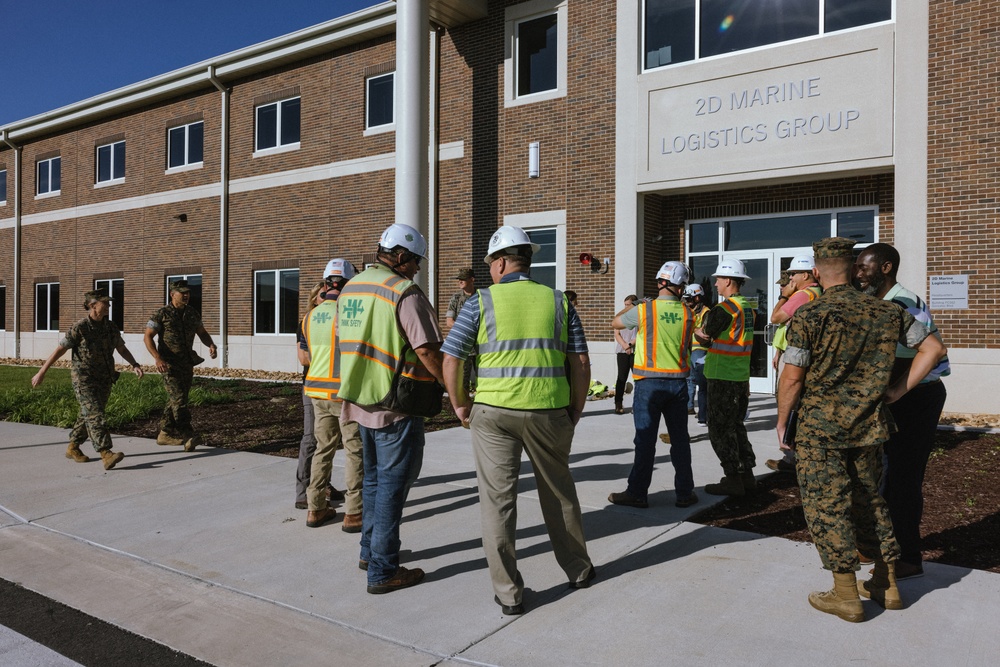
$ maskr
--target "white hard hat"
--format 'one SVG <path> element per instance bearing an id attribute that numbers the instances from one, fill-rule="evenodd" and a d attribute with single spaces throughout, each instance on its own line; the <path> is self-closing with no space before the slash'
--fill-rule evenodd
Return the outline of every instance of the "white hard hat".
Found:
<path id="1" fill-rule="evenodd" d="M 656 280 L 664 280 L 673 285 L 683 285 L 687 283 L 689 278 L 689 273 L 687 267 L 680 262 L 674 261 L 668 261 L 662 265 L 656 275 Z"/>
<path id="2" fill-rule="evenodd" d="M 422 258 L 426 259 L 427 243 L 422 234 L 416 229 L 408 225 L 396 223 L 389 226 L 383 233 L 379 241 L 379 245 L 386 250 L 391 250 L 397 247 L 401 247 Z"/>
<path id="3" fill-rule="evenodd" d="M 793 256 L 788 268 L 787 271 L 792 272 L 801 272 L 806 271 L 811 272 L 815 267 L 814 259 L 812 255 Z"/>
<path id="4" fill-rule="evenodd" d="M 341 258 L 330 259 L 326 266 L 323 274 L 324 278 L 337 277 L 346 280 L 352 279 L 356 274 L 356 268 L 348 261 Z"/>
<path id="5" fill-rule="evenodd" d="M 702 286 L 696 282 L 691 284 L 687 285 L 684 291 L 684 297 L 704 296 L 704 290 Z"/>
<path id="6" fill-rule="evenodd" d="M 749 277 L 746 273 L 744 264 L 741 260 L 735 259 L 724 260 L 719 263 L 716 270 L 712 275 L 718 277 L 749 279 Z"/>
<path id="7" fill-rule="evenodd" d="M 495 254 L 503 250 L 519 246 L 529 246 L 533 254 L 541 248 L 539 244 L 531 242 L 530 238 L 524 230 L 518 227 L 505 225 L 499 228 L 491 237 L 488 247 L 488 252 L 484 259 L 485 264 L 490 264 L 493 259 Z"/>

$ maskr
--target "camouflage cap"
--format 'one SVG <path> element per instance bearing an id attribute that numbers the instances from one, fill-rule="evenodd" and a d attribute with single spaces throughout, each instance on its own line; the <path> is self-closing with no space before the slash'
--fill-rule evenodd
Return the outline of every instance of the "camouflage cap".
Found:
<path id="1" fill-rule="evenodd" d="M 85 307 L 89 307 L 90 304 L 97 301 L 111 302 L 113 300 L 105 292 L 98 290 L 84 292 L 84 299 Z"/>
<path id="2" fill-rule="evenodd" d="M 474 278 L 474 273 L 472 268 L 465 267 L 459 270 L 455 276 L 455 280 L 468 280 Z"/>
<path id="3" fill-rule="evenodd" d="M 781 271 L 779 280 L 774 283 L 783 287 L 789 284 L 790 280 L 790 275 L 788 270 Z"/>
<path id="4" fill-rule="evenodd" d="M 856 243 L 854 240 L 842 237 L 829 237 L 813 243 L 814 258 L 818 260 L 820 259 L 853 258 L 853 248 Z"/>
<path id="5" fill-rule="evenodd" d="M 173 292 L 187 293 L 191 291 L 190 290 L 187 280 L 179 280 L 170 283 L 170 291 Z"/>

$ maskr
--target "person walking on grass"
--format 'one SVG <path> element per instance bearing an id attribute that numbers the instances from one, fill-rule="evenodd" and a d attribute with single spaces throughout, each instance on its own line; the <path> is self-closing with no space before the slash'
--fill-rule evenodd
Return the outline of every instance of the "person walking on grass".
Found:
<path id="1" fill-rule="evenodd" d="M 105 409 L 114 383 L 118 376 L 114 362 L 114 351 L 118 352 L 132 368 L 138 378 L 142 379 L 143 371 L 125 344 L 117 327 L 108 317 L 111 299 L 104 292 L 90 291 L 84 294 L 83 306 L 89 315 L 71 326 L 56 348 L 30 381 L 33 388 L 41 385 L 49 368 L 68 351 L 72 351 L 71 377 L 73 389 L 80 406 L 79 415 L 71 431 L 66 457 L 76 462 L 86 462 L 90 460 L 79 447 L 89 436 L 107 471 L 113 468 L 125 457 L 123 453 L 113 451 L 111 437 L 105 418 Z"/>

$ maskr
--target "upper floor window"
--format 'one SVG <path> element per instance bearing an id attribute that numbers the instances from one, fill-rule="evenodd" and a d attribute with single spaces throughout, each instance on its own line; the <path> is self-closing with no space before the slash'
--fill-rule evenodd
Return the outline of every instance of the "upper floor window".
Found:
<path id="1" fill-rule="evenodd" d="M 60 285 L 57 281 L 48 283 L 35 283 L 35 331 L 59 331 L 59 289 Z"/>
<path id="2" fill-rule="evenodd" d="M 644 0 L 644 68 L 650 69 L 693 60 L 890 20 L 892 16 L 892 0 L 770 0 L 766 2 L 733 3 L 729 0 Z"/>
<path id="3" fill-rule="evenodd" d="M 37 164 L 37 185 L 36 194 L 39 195 L 60 193 L 61 187 L 61 157 L 57 156 L 44 160 L 40 160 Z"/>
<path id="4" fill-rule="evenodd" d="M 300 131 L 301 125 L 300 116 L 301 106 L 299 97 L 262 105 L 256 107 L 256 130 L 255 151 L 259 151 L 278 147 L 297 146 L 300 141 Z"/>
<path id="5" fill-rule="evenodd" d="M 296 334 L 298 323 L 299 289 L 299 269 L 283 269 L 255 271 L 254 334 Z"/>
<path id="6" fill-rule="evenodd" d="M 186 280 L 189 290 L 190 297 L 187 305 L 194 308 L 199 314 L 202 313 L 203 296 L 202 274 L 177 274 L 166 276 L 165 283 L 165 300 L 166 304 L 170 304 L 170 294 L 169 287 L 171 283 L 181 280 Z"/>
<path id="7" fill-rule="evenodd" d="M 124 181 L 125 175 L 125 140 L 96 147 L 96 183 L 100 184 Z"/>
<path id="8" fill-rule="evenodd" d="M 7 169 L 0 169 L 0 205 L 6 204 L 7 196 Z"/>
<path id="9" fill-rule="evenodd" d="M 100 291 L 109 296 L 112 300 L 109 306 L 109 319 L 117 325 L 119 331 L 124 331 L 124 279 L 100 279 L 94 281 L 94 289 Z"/>
<path id="10" fill-rule="evenodd" d="M 366 129 L 394 125 L 395 73 L 391 72 L 383 75 L 369 77 L 366 81 Z"/>
<path id="11" fill-rule="evenodd" d="M 203 161 L 204 135 L 204 121 L 200 121 L 168 129 L 168 169 L 192 165 L 200 165 Z"/>
<path id="12" fill-rule="evenodd" d="M 566 95 L 567 59 L 567 9 L 565 0 L 531 0 L 505 8 L 505 36 L 508 56 L 505 61 L 505 105 L 510 106 L 561 97 Z"/>

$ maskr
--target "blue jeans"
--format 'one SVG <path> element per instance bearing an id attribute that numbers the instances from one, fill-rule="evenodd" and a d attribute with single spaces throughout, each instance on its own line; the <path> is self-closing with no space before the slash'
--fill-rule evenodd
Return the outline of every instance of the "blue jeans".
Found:
<path id="1" fill-rule="evenodd" d="M 368 562 L 367 579 L 369 585 L 380 584 L 392 578 L 399 566 L 399 553 L 400 547 L 399 530 L 404 504 L 410 488 L 417 478 L 421 468 L 425 441 L 423 417 L 407 417 L 384 428 L 378 429 L 359 427 L 363 448 L 364 467 L 362 536 L 360 558 Z"/>
<path id="2" fill-rule="evenodd" d="M 675 471 L 674 488 L 678 498 L 688 498 L 694 489 L 690 443 L 687 424 L 687 379 L 643 379 L 635 383 L 633 410 L 635 455 L 633 467 L 628 479 L 627 493 L 641 500 L 646 500 L 653 473 L 658 426 L 661 415 L 664 420 L 670 437 L 670 459 Z"/>
<path id="3" fill-rule="evenodd" d="M 687 380 L 688 394 L 687 407 L 689 411 L 694 407 L 696 390 L 697 390 L 697 422 L 705 422 L 707 417 L 707 380 L 704 374 L 706 350 L 696 350 L 691 352 L 691 373 Z"/>

